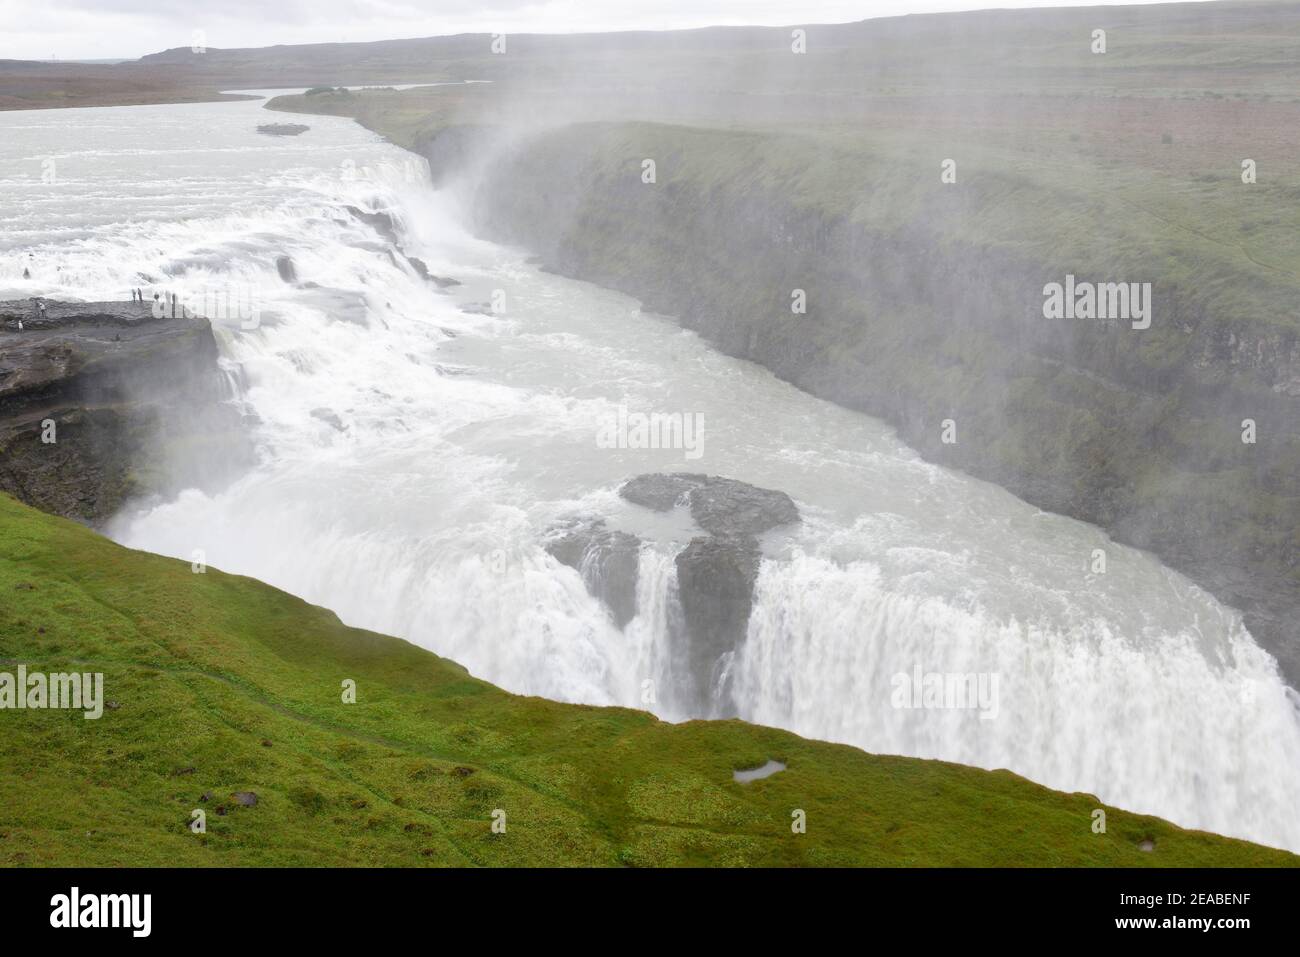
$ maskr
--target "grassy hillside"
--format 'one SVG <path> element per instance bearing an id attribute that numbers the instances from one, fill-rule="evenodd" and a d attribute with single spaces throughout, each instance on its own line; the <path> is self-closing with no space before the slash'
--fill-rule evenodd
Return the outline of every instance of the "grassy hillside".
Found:
<path id="1" fill-rule="evenodd" d="M 120 547 L 78 525 L 0 498 L 0 671 L 101 670 L 110 706 L 97 721 L 69 711 L 0 711 L 0 865 L 1060 865 L 1295 865 L 1298 857 L 1108 808 L 1107 834 L 1091 833 L 1095 797 L 1057 793 L 1005 772 L 990 772 L 939 762 L 877 756 L 735 721 L 668 725 L 643 712 L 569 705 L 513 696 L 404 641 L 343 626 L 333 614 L 251 580 Z M 732 772 L 771 758 L 787 762 L 788 770 L 745 786 L 732 781 Z M 207 835 L 187 830 L 193 808 L 207 809 Z M 807 811 L 807 833 L 791 833 L 791 810 Z M 356 681 L 357 703 L 341 702 L 342 680 Z M 506 811 L 506 834 L 491 833 L 493 810 Z M 240 806 L 233 793 L 256 792 L 255 806 Z"/>

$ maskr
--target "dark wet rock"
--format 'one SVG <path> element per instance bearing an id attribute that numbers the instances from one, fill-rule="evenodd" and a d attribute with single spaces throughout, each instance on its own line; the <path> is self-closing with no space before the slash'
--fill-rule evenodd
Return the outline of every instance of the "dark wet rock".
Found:
<path id="1" fill-rule="evenodd" d="M 745 536 L 695 538 L 676 557 L 679 599 L 685 624 L 686 654 L 692 686 L 688 694 L 699 712 L 706 717 L 735 717 L 736 711 L 724 673 L 727 666 L 744 639 L 752 606 L 753 590 L 762 557 L 756 538 Z"/>
<path id="2" fill-rule="evenodd" d="M 578 570 L 590 594 L 602 601 L 610 611 L 616 624 L 622 629 L 635 615 L 640 541 L 635 535 L 606 528 L 602 520 L 575 522 L 546 544 L 547 551 L 563 564 Z"/>
<path id="3" fill-rule="evenodd" d="M 301 124 L 293 124 L 277 123 L 275 124 L 265 124 L 257 126 L 257 132 L 265 135 L 280 136 L 297 136 L 309 130 L 309 126 Z"/>
<path id="4" fill-rule="evenodd" d="M 286 255 L 282 255 L 276 258 L 276 267 L 281 280 L 287 283 L 294 283 L 297 279 L 296 268 L 292 258 Z"/>
<path id="5" fill-rule="evenodd" d="M 686 497 L 706 476 L 680 473 L 664 474 L 657 473 L 638 476 L 625 482 L 619 491 L 620 496 L 631 502 L 656 511 L 668 511 L 680 504 L 686 504 Z"/>
<path id="6" fill-rule="evenodd" d="M 398 234 L 395 221 L 389 214 L 382 212 L 367 212 L 355 206 L 350 205 L 345 207 L 350 214 L 373 229 L 382 237 L 389 242 L 394 244 L 398 242 Z"/>
<path id="7" fill-rule="evenodd" d="M 218 349 L 208 320 L 187 315 L 154 317 L 153 301 L 73 303 L 47 301 L 44 317 L 30 299 L 17 302 L 0 302 L 0 489 L 35 507 L 94 525 L 107 519 L 129 499 L 147 495 L 168 495 L 190 486 L 216 491 L 253 458 L 236 409 L 228 403 L 228 385 L 218 366 Z"/>
<path id="8" fill-rule="evenodd" d="M 726 478 L 689 473 L 639 475 L 625 483 L 618 492 L 627 501 L 663 513 L 679 506 L 688 508 L 696 524 L 708 534 L 694 538 L 676 557 L 677 593 L 682 615 L 684 649 L 678 649 L 686 661 L 687 687 L 678 691 L 689 712 L 706 717 L 731 717 L 736 715 L 727 669 L 746 634 L 761 557 L 758 536 L 769 530 L 799 521 L 798 509 L 787 494 Z"/>
<path id="9" fill-rule="evenodd" d="M 232 793 L 232 797 L 239 805 L 247 807 L 255 806 L 259 801 L 256 793 L 249 791 L 241 791 Z"/>
<path id="10" fill-rule="evenodd" d="M 346 427 L 338 415 L 333 411 L 327 408 L 319 407 L 310 411 L 311 416 L 328 424 L 340 432 L 346 431 Z"/>
<path id="11" fill-rule="evenodd" d="M 462 285 L 458 280 L 438 276 L 431 273 L 425 263 L 417 257 L 407 256 L 407 261 L 422 279 L 433 282 L 439 289 Z"/>
<path id="12" fill-rule="evenodd" d="M 618 492 L 625 500 L 659 511 L 667 511 L 679 504 L 686 504 L 699 527 L 714 535 L 757 535 L 779 526 L 799 521 L 798 510 L 788 495 L 783 492 L 765 489 L 731 479 L 688 473 L 655 473 L 638 476 L 625 483 Z"/>
<path id="13" fill-rule="evenodd" d="M 777 527 L 794 523 L 799 520 L 798 510 L 788 495 L 783 492 L 759 488 L 742 482 L 718 478 L 706 478 L 704 483 L 689 493 L 691 515 L 700 527 L 715 535 L 758 535 Z"/>
<path id="14" fill-rule="evenodd" d="M 154 301 L 139 302 L 129 301 L 67 302 L 44 299 L 0 301 L 0 330 L 18 332 L 18 322 L 22 323 L 24 332 L 38 332 L 43 330 L 66 329 L 99 325 L 108 326 L 129 327 L 156 321 L 153 312 Z"/>

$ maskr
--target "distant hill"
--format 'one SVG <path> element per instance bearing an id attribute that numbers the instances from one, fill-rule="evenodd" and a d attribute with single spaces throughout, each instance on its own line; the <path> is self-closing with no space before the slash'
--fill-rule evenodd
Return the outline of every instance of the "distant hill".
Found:
<path id="1" fill-rule="evenodd" d="M 714 27 L 681 31 L 558 35 L 508 34 L 506 55 L 493 55 L 489 34 L 475 34 L 351 43 L 328 43 L 233 49 L 179 47 L 118 64 L 0 62 L 0 109 L 214 99 L 219 89 L 426 82 L 470 78 L 510 82 L 552 81 L 560 77 L 619 77 L 623 83 L 653 88 L 659 80 L 703 91 L 778 84 L 791 93 L 876 84 L 943 86 L 960 78 L 981 88 L 1077 90 L 1093 83 L 1097 70 L 1066 66 L 1065 52 L 1081 48 L 1095 27 L 1110 31 L 1111 43 L 1106 60 L 1095 63 L 1115 88 L 1136 91 L 1175 87 L 1249 87 L 1289 96 L 1300 82 L 1300 7 L 1293 2 L 1238 2 L 988 11 L 883 18 L 838 25 L 793 24 L 789 27 Z M 804 28 L 811 56 L 791 56 L 791 29 Z"/>

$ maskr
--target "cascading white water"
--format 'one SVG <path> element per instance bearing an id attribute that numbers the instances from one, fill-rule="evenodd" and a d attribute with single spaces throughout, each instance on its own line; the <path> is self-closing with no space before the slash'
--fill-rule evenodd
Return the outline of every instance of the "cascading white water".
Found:
<path id="1" fill-rule="evenodd" d="M 677 597 L 675 549 L 643 545 L 640 555 L 637 586 L 637 614 L 624 629 L 628 645 L 627 657 L 634 662 L 634 674 L 639 676 L 640 686 L 635 705 L 651 710 L 670 720 L 681 720 L 691 717 L 676 694 L 683 684 L 683 672 L 688 668 L 681 652 L 685 627 Z"/>
<path id="2" fill-rule="evenodd" d="M 806 736 L 852 743 L 870 751 L 932 757 L 989 768 L 1009 767 L 1062 791 L 1090 791 L 1119 806 L 1167 816 L 1219 832 L 1245 834 L 1274 845 L 1296 846 L 1295 769 L 1300 763 L 1294 704 L 1276 678 L 1275 664 L 1228 615 L 1205 627 L 1194 619 L 1134 633 L 1114 619 L 1081 617 L 1066 627 L 1049 619 L 993 616 L 976 598 L 954 601 L 937 598 L 904 582 L 887 582 L 872 562 L 841 563 L 801 554 L 788 562 L 769 562 L 762 571 L 746 644 L 737 667 L 737 693 L 751 721 L 791 728 Z M 919 709 L 894 706 L 899 671 L 997 675 L 992 709 Z"/>
<path id="3" fill-rule="evenodd" d="M 742 717 L 869 749 L 1009 768 L 1035 780 L 1176 821 L 1300 850 L 1300 718 L 1295 697 L 1233 613 L 1146 555 L 1114 544 L 1095 528 L 1036 510 L 997 488 L 921 461 L 877 421 L 806 396 L 753 365 L 726 357 L 623 296 L 537 270 L 524 253 L 476 240 L 458 227 L 453 198 L 432 191 L 419 164 L 343 119 L 316 117 L 299 140 L 259 137 L 259 104 L 233 103 L 1 114 L 0 283 L 6 295 L 124 299 L 142 273 L 183 294 L 234 282 L 256 290 L 261 325 L 218 322 L 218 338 L 259 447 L 259 465 L 219 495 L 188 491 L 172 502 L 145 502 L 121 515 L 111 531 L 122 542 L 257 577 L 336 610 L 346 622 L 407 637 L 512 690 L 580 702 L 648 707 L 673 720 L 689 717 L 676 694 L 684 665 L 673 555 L 697 531 L 682 514 L 654 515 L 618 499 L 617 484 L 638 472 L 707 471 L 790 493 L 805 521 L 768 536 L 747 637 L 729 667 Z M 597 516 L 642 538 L 635 617 L 621 630 L 573 571 L 541 547 L 553 527 L 572 515 Z M 601 447 L 596 435 L 619 409 L 703 415 L 704 454 Z M 898 674 L 996 675 L 996 710 L 895 707 Z M 462 284 L 441 294 L 347 206 L 391 210 L 402 224 L 402 249 Z M 298 282 L 280 280 L 276 257 L 291 256 Z M 1094 549 L 1105 550 L 1107 572 L 1092 572 Z M 41 181 L 47 157 L 56 159 L 57 181 Z"/>

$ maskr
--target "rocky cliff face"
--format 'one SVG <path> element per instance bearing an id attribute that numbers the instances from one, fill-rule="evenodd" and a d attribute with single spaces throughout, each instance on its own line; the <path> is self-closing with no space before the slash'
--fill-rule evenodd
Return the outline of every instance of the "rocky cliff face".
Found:
<path id="1" fill-rule="evenodd" d="M 154 319 L 149 304 L 128 302 L 86 303 L 49 303 L 43 316 L 30 301 L 0 303 L 0 489 L 43 510 L 94 525 L 102 524 L 131 497 L 170 493 L 187 486 L 216 488 L 252 455 L 219 370 L 217 346 L 208 320 L 190 317 Z"/>
<path id="2" fill-rule="evenodd" d="M 1300 374 L 1300 341 L 1287 327 L 1223 313 L 1198 281 L 1167 281 L 1155 264 L 1157 319 L 1141 336 L 1126 323 L 1045 319 L 1042 310 L 1044 283 L 1072 273 L 1098 282 L 1128 275 L 1132 268 L 1104 243 L 1090 244 L 1090 258 L 1068 261 L 1054 251 L 980 240 L 981 228 L 952 229 L 991 215 L 1033 217 L 1035 204 L 1052 200 L 1022 184 L 933 195 L 900 212 L 883 199 L 875 215 L 852 214 L 853 203 L 809 201 L 795 169 L 821 160 L 814 147 L 780 164 L 766 156 L 764 142 L 747 134 L 643 125 L 592 124 L 542 133 L 495 155 L 481 155 L 471 186 L 478 229 L 493 239 L 529 246 L 554 270 L 626 292 L 704 335 L 726 352 L 754 360 L 814 394 L 884 418 L 923 456 L 998 482 L 1031 503 L 1102 526 L 1120 542 L 1147 548 L 1244 613 L 1248 627 L 1277 657 L 1293 683 L 1300 682 Z M 443 130 L 420 146 L 438 179 L 449 180 L 475 138 Z M 641 182 L 641 156 L 658 158 L 658 183 Z M 1248 445 L 1240 439 L 1246 418 L 1267 438 Z M 791 295 L 798 288 L 808 295 L 807 313 L 792 314 Z M 705 153 L 731 173 L 709 177 Z M 870 181 L 849 186 L 869 197 Z"/>

